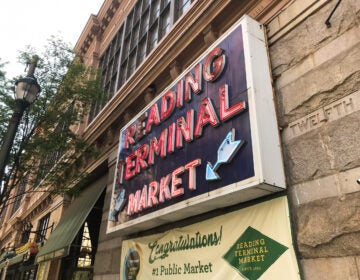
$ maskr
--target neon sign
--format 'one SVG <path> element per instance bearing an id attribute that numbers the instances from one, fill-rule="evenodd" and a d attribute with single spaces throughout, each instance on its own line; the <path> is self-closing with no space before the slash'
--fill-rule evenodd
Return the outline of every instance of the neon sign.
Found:
<path id="1" fill-rule="evenodd" d="M 204 211 L 204 205 L 211 208 L 209 201 L 218 197 L 224 198 L 222 192 L 231 193 L 229 186 L 239 185 L 235 193 L 242 189 L 241 182 L 245 182 L 244 187 L 259 183 L 258 153 L 259 141 L 252 140 L 258 136 L 252 119 L 259 113 L 266 114 L 268 112 L 254 110 L 255 101 L 253 97 L 252 77 L 248 72 L 247 61 L 247 26 L 240 23 L 234 27 L 196 61 L 175 81 L 129 123 L 121 130 L 118 157 L 115 175 L 112 203 L 109 216 L 109 231 L 128 227 L 134 224 L 149 221 L 160 216 L 169 216 L 173 212 L 180 218 L 190 214 L 181 215 L 181 210 L 192 205 L 189 209 Z M 276 162 L 281 157 L 276 156 Z"/>

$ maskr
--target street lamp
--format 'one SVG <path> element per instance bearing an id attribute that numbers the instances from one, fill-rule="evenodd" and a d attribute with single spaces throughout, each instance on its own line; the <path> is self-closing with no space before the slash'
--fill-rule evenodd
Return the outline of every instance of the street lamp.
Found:
<path id="1" fill-rule="evenodd" d="M 18 79 L 15 83 L 15 106 L 13 114 L 8 126 L 7 132 L 4 136 L 0 152 L 0 186 L 3 179 L 4 171 L 9 158 L 10 153 L 18 126 L 25 110 L 29 106 L 33 103 L 39 94 L 41 90 L 41 88 L 34 76 L 35 69 L 39 58 L 38 56 L 33 56 L 32 61 L 29 67 L 28 72 L 26 77 Z"/>

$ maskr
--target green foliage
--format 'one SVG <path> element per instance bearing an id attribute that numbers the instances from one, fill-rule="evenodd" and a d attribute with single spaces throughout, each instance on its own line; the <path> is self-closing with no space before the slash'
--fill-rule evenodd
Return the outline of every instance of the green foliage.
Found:
<path id="1" fill-rule="evenodd" d="M 3 136 L 7 128 L 8 121 L 10 120 L 12 113 L 12 112 L 14 105 L 14 101 L 13 94 L 11 95 L 10 96 L 9 92 L 13 92 L 13 83 L 7 79 L 6 78 L 6 74 L 3 69 L 6 65 L 6 63 L 2 63 L 0 57 L 0 136 L 1 141 L 0 143 L 2 143 Z"/>
<path id="2" fill-rule="evenodd" d="M 76 131 L 82 123 L 92 103 L 101 98 L 100 82 L 96 70 L 85 66 L 74 54 L 69 47 L 60 39 L 53 37 L 49 40 L 44 52 L 40 57 L 35 75 L 42 89 L 39 97 L 24 113 L 13 147 L 4 182 L 4 189 L 0 197 L 0 206 L 12 202 L 8 192 L 18 185 L 22 178 L 26 176 L 33 188 L 42 188 L 58 193 L 67 191 L 69 186 L 82 179 L 85 175 L 80 168 L 86 158 L 93 155 L 93 151 Z M 13 93 L 13 87 L 15 80 L 7 80 L 2 69 L 4 65 L 0 64 L 0 135 L 2 139 L 12 112 L 14 104 Z M 20 53 L 20 61 L 26 64 L 35 53 L 32 49 L 28 47 L 29 51 Z"/>

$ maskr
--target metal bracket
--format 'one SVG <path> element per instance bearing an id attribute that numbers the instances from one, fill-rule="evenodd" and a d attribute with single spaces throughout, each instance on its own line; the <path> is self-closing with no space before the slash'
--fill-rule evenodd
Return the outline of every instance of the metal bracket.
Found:
<path id="1" fill-rule="evenodd" d="M 338 7 L 341 1 L 342 0 L 339 0 L 336 4 L 335 6 L 326 20 L 325 23 L 328 29 L 329 27 L 330 29 L 331 25 L 330 20 L 335 11 Z"/>

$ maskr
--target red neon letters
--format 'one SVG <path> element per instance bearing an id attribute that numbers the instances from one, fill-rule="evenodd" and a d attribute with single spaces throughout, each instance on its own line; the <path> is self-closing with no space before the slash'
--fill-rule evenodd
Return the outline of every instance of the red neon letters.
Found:
<path id="1" fill-rule="evenodd" d="M 196 167 L 201 165 L 201 159 L 196 159 L 176 169 L 171 173 L 161 178 L 159 182 L 155 181 L 150 182 L 148 186 L 144 184 L 143 188 L 138 190 L 134 193 L 129 193 L 127 208 L 126 212 L 129 216 L 162 203 L 173 198 L 183 195 L 186 187 L 190 190 L 196 190 Z M 183 181 L 182 176 L 188 176 L 188 185 L 183 187 Z"/>
<path id="2" fill-rule="evenodd" d="M 179 115 L 180 108 L 183 108 L 184 104 L 199 100 L 192 95 L 199 95 L 208 88 L 204 83 L 213 83 L 218 79 L 225 69 L 226 57 L 224 51 L 217 47 L 208 54 L 202 63 L 197 64 L 177 82 L 173 88 L 163 93 L 158 102 L 154 102 L 149 109 L 123 131 L 120 150 L 128 150 L 128 154 L 118 161 L 117 182 L 122 184 L 136 176 L 149 167 L 156 164 L 157 160 L 162 159 L 185 147 L 185 143 L 191 143 L 202 136 L 204 128 L 208 126 L 215 127 L 247 109 L 245 101 L 241 101 L 230 105 L 229 88 L 227 84 L 220 85 L 216 94 L 211 93 L 211 98 L 204 96 L 198 104 L 191 104 L 187 110 L 182 109 Z M 201 165 L 201 159 L 197 158 L 175 169 L 171 173 L 150 182 L 128 194 L 127 215 L 132 215 L 180 196 L 184 195 L 186 191 L 196 191 L 196 168 Z M 166 127 L 154 130 L 154 127 L 160 126 L 166 121 Z M 174 114 L 178 114 L 176 118 L 169 120 Z M 135 145 L 143 138 L 141 145 Z M 187 185 L 182 184 L 186 178 Z M 153 136 L 155 130 L 157 135 Z"/>

